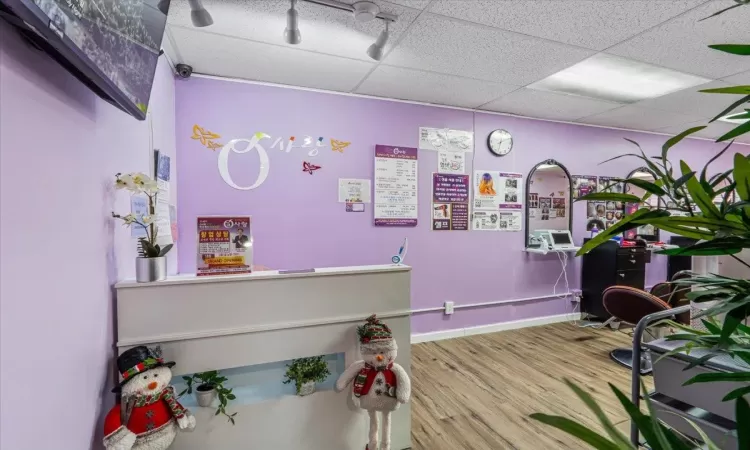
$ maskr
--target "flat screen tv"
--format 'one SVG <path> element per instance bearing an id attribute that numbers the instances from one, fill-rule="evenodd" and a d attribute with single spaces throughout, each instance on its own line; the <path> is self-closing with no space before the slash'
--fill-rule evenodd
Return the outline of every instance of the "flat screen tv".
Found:
<path id="1" fill-rule="evenodd" d="M 0 15 L 19 30 L 23 36 L 39 49 L 45 51 L 92 90 L 105 100 L 140 120 L 145 120 L 169 7 L 170 0 L 0 0 Z"/>

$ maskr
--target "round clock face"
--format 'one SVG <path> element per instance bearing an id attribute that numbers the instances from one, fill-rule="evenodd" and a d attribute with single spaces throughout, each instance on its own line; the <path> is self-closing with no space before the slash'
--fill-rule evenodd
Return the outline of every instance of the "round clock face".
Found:
<path id="1" fill-rule="evenodd" d="M 503 156 L 508 154 L 512 150 L 513 142 L 511 134 L 507 130 L 498 129 L 491 133 L 488 138 L 488 146 L 491 152 L 498 156 Z"/>

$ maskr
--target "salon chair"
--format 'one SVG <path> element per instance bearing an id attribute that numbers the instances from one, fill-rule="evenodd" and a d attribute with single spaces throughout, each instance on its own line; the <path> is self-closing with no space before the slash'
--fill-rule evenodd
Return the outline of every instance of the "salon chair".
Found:
<path id="1" fill-rule="evenodd" d="M 603 305 L 610 314 L 620 321 L 634 326 L 644 317 L 650 314 L 668 310 L 682 305 L 689 300 L 685 297 L 689 289 L 681 288 L 670 282 L 656 284 L 649 292 L 627 286 L 612 286 L 606 289 L 603 294 Z M 616 362 L 629 368 L 633 368 L 633 349 L 619 348 L 610 352 L 610 357 Z M 643 352 L 639 363 L 641 375 L 651 374 L 652 364 L 649 352 Z M 675 315 L 675 320 L 681 323 L 690 324 L 690 312 Z M 673 276 L 672 281 L 688 278 L 693 274 L 689 271 L 681 271 Z"/>

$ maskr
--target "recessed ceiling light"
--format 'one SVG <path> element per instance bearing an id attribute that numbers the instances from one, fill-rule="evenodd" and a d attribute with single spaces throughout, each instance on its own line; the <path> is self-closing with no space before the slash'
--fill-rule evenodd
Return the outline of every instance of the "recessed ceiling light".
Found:
<path id="1" fill-rule="evenodd" d="M 653 98 L 709 82 L 711 80 L 616 56 L 600 53 L 526 87 L 545 91 L 557 92 L 622 103 L 631 103 L 646 99 Z"/>
<path id="2" fill-rule="evenodd" d="M 744 111 L 746 112 L 735 113 L 725 116 L 718 119 L 720 121 L 727 122 L 735 124 L 743 124 L 750 121 L 750 112 Z"/>

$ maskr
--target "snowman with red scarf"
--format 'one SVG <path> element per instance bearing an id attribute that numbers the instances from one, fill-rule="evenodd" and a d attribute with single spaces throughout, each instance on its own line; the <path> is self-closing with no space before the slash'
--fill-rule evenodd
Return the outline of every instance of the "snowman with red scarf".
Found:
<path id="1" fill-rule="evenodd" d="M 165 362 L 152 350 L 144 346 L 139 346 L 128 350 L 118 357 L 117 364 L 123 379 L 119 386 L 114 388 L 112 392 L 121 392 L 122 400 L 111 409 L 105 419 L 104 430 L 104 445 L 107 450 L 163 450 L 169 448 L 175 438 L 178 429 L 192 431 L 196 424 L 195 417 L 176 400 L 174 389 L 170 384 L 174 362 Z"/>
<path id="2" fill-rule="evenodd" d="M 391 415 L 401 404 L 409 401 L 411 393 L 411 385 L 409 377 L 403 367 L 396 363 L 397 345 L 388 326 L 372 315 L 357 329 L 360 342 L 360 348 L 363 360 L 355 362 L 347 368 L 337 381 L 336 389 L 341 392 L 353 381 L 352 395 L 355 405 L 368 411 L 370 419 L 369 438 L 366 450 L 391 450 L 390 436 L 391 432 Z M 382 415 L 382 436 L 379 424 L 378 412 Z M 381 438 L 380 448 L 378 446 L 379 434 Z"/>

